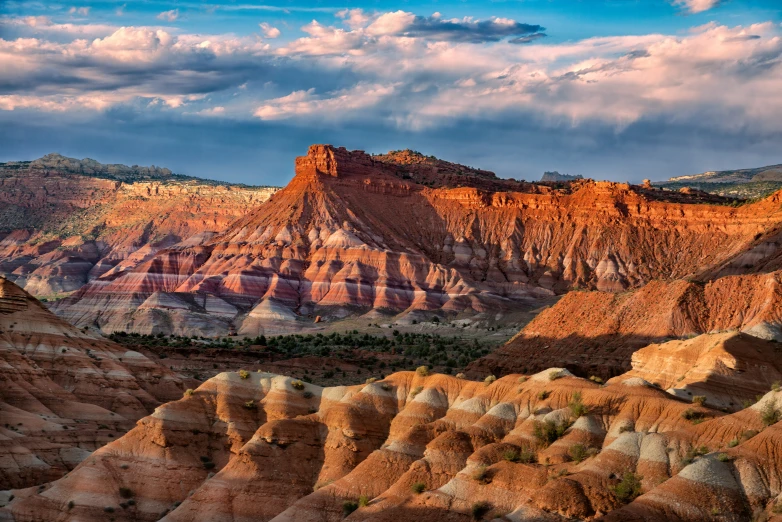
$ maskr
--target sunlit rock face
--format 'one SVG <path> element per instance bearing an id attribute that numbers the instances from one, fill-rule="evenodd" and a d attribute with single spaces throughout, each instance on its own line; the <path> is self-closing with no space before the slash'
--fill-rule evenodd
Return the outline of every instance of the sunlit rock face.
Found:
<path id="1" fill-rule="evenodd" d="M 716 509 L 724 520 L 741 521 L 771 511 L 780 489 L 779 426 L 764 422 L 763 405 L 782 406 L 782 392 L 768 392 L 757 405 L 734 414 L 687 403 L 638 376 L 620 376 L 605 385 L 576 377 L 560 367 L 529 376 L 510 375 L 494 381 L 476 382 L 442 375 L 402 372 L 368 384 L 323 388 L 274 374 L 233 372 L 219 374 L 179 400 L 160 406 L 126 435 L 98 450 L 64 478 L 40 488 L 19 489 L 0 499 L 0 516 L 18 522 L 44 520 L 83 521 L 114 520 L 217 521 L 310 521 L 489 520 L 503 516 L 516 521 L 613 520 L 712 520 Z"/>
<path id="2" fill-rule="evenodd" d="M 777 197 L 740 208 L 705 203 L 704 194 L 680 194 L 610 182 L 572 181 L 563 188 L 498 179 L 490 173 L 405 151 L 378 156 L 318 144 L 296 160 L 296 175 L 287 187 L 213 236 L 171 245 L 129 258 L 56 305 L 55 311 L 76 324 L 96 326 L 104 331 L 133 330 L 140 332 L 215 335 L 237 332 L 253 335 L 294 330 L 312 322 L 315 315 L 329 321 L 378 311 L 401 320 L 409 313 L 492 317 L 528 306 L 531 299 L 556 295 L 575 287 L 615 292 L 642 285 L 651 280 L 696 276 L 708 270 L 719 273 L 736 269 L 731 263 L 739 255 L 772 240 L 770 229 L 780 219 Z M 761 263 L 773 263 L 769 253 L 760 249 L 753 264 L 743 263 L 746 272 Z"/>

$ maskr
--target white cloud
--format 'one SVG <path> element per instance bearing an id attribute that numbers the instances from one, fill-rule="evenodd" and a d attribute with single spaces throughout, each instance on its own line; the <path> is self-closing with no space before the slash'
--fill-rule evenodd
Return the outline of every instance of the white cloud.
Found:
<path id="1" fill-rule="evenodd" d="M 679 6 L 693 14 L 695 14 L 709 10 L 717 6 L 721 0 L 673 0 L 674 5 Z"/>
<path id="2" fill-rule="evenodd" d="M 69 14 L 74 15 L 86 16 L 89 14 L 90 8 L 91 7 L 71 7 L 68 11 Z"/>
<path id="3" fill-rule="evenodd" d="M 179 12 L 178 8 L 173 10 L 165 11 L 157 15 L 157 19 L 163 20 L 168 22 L 172 22 L 176 21 L 179 17 Z"/>
<path id="4" fill-rule="evenodd" d="M 277 38 L 281 35 L 281 31 L 277 28 L 272 26 L 265 22 L 259 24 L 262 33 L 264 37 L 272 39 Z"/>
<path id="5" fill-rule="evenodd" d="M 320 118 L 338 119 L 352 111 L 361 110 L 375 106 L 394 93 L 394 85 L 360 84 L 350 89 L 341 91 L 325 96 L 316 95 L 314 88 L 306 91 L 296 91 L 286 96 L 270 100 L 256 109 L 254 115 L 264 120 L 276 120 L 315 115 Z"/>

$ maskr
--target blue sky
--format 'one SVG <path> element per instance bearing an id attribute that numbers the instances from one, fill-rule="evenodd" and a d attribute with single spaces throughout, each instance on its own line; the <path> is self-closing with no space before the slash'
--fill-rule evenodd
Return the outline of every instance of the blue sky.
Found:
<path id="1" fill-rule="evenodd" d="M 180 173 L 253 184 L 285 184 L 292 176 L 293 159 L 313 143 L 328 143 L 375 152 L 408 147 L 451 160 L 493 170 L 503 177 L 535 179 L 546 169 L 606 179 L 640 181 L 709 170 L 782 163 L 782 96 L 782 4 L 777 0 L 616 0 L 610 1 L 542 0 L 402 2 L 329 0 L 320 2 L 167 2 L 163 1 L 7 2 L 0 4 L 0 160 L 31 159 L 52 151 L 109 162 L 164 165 Z"/>

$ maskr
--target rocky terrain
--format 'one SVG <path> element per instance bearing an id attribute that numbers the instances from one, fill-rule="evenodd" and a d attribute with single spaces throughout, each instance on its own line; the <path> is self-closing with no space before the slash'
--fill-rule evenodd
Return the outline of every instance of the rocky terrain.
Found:
<path id="1" fill-rule="evenodd" d="M 583 179 L 583 175 L 574 175 L 562 174 L 557 171 L 546 171 L 541 177 L 540 181 L 545 182 L 575 181 L 573 180 Z"/>
<path id="2" fill-rule="evenodd" d="M 58 478 L 76 466 L 93 451 L 127 432 L 138 419 L 148 415 L 160 404 L 181 397 L 186 386 L 181 377 L 138 352 L 123 347 L 98 336 L 75 328 L 55 316 L 28 294 L 6 279 L 0 277 L 0 489 L 31 486 Z"/>
<path id="3" fill-rule="evenodd" d="M 782 302 L 780 298 L 780 271 L 765 273 L 722 277 L 705 284 L 681 280 L 652 282 L 639 289 L 622 293 L 596 292 L 570 292 L 555 305 L 541 313 L 504 346 L 473 364 L 469 371 L 476 375 L 491 371 L 500 374 L 544 367 L 556 360 L 577 373 L 610 376 L 628 370 L 635 351 L 649 344 L 721 331 L 742 332 L 756 338 L 773 341 L 772 346 L 782 340 Z M 730 271 L 728 267 L 722 267 L 720 271 Z"/>
<path id="4" fill-rule="evenodd" d="M 748 408 L 728 415 L 714 408 L 709 396 L 683 400 L 638 376 L 638 372 L 661 379 L 690 370 L 681 346 L 648 348 L 670 352 L 677 368 L 651 368 L 651 356 L 633 372 L 605 383 L 573 377 L 567 370 L 554 368 L 529 376 L 511 375 L 479 382 L 428 373 L 425 369 L 400 373 L 361 385 L 322 388 L 286 377 L 241 371 L 221 374 L 141 420 L 130 433 L 96 451 L 65 478 L 38 487 L 0 493 L 0 519 L 18 522 L 43 520 L 290 521 L 499 520 L 503 521 L 628 520 L 744 521 L 773 519 L 781 509 L 776 500 L 782 491 L 782 468 L 777 457 L 781 400 L 778 384 Z M 720 372 L 719 361 L 699 360 L 700 374 Z"/>
<path id="5" fill-rule="evenodd" d="M 165 168 L 116 165 L 104 165 L 89 159 L 79 160 L 51 154 L 31 162 L 15 162 L 0 164 L 0 274 L 12 280 L 36 296 L 49 299 L 59 298 L 110 272 L 124 270 L 126 262 L 134 265 L 168 247 L 185 244 L 200 244 L 227 227 L 236 219 L 260 205 L 277 189 L 271 188 L 238 186 L 175 175 Z"/>
<path id="6" fill-rule="evenodd" d="M 584 180 L 566 183 L 560 188 L 496 178 L 492 173 L 460 166 L 408 151 L 376 156 L 318 144 L 296 161 L 296 175 L 286 188 L 212 238 L 168 246 L 155 253 L 124 262 L 55 305 L 56 312 L 77 325 L 97 328 L 104 332 L 123 331 L 185 335 L 274 334 L 309 329 L 317 318 L 327 322 L 352 317 L 373 321 L 408 323 L 437 316 L 444 320 L 471 318 L 483 327 L 513 320 L 513 313 L 534 308 L 536 300 L 561 294 L 572 288 L 590 288 L 613 292 L 639 287 L 651 280 L 696 277 L 710 270 L 719 275 L 740 258 L 739 271 L 750 272 L 772 254 L 760 245 L 776 242 L 781 214 L 778 196 L 736 208 L 727 199 L 700 193 L 679 193 L 642 186 Z"/>

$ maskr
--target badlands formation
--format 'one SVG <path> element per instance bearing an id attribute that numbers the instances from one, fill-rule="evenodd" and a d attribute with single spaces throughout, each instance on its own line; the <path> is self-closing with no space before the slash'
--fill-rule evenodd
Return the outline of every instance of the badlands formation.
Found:
<path id="1" fill-rule="evenodd" d="M 772 269 L 780 264 L 768 246 L 776 244 L 781 216 L 778 194 L 764 201 L 735 208 L 728 199 L 695 191 L 675 192 L 625 184 L 584 180 L 550 185 L 497 179 L 493 174 L 406 151 L 377 156 L 318 144 L 296 160 L 296 175 L 288 186 L 214 236 L 168 245 L 153 252 L 133 255 L 106 273 L 98 274 L 71 296 L 55 304 L 54 311 L 74 324 L 110 331 L 209 335 L 282 333 L 310 327 L 317 316 L 328 322 L 348 317 L 411 323 L 437 315 L 442 319 L 469 318 L 484 326 L 515 320 L 514 312 L 531 307 L 535 299 L 563 294 L 573 287 L 615 292 L 639 287 L 655 279 L 697 278 Z"/>
<path id="2" fill-rule="evenodd" d="M 139 353 L 125 349 L 101 337 L 77 329 L 55 316 L 31 296 L 6 279 L 0 277 L 0 490 L 35 485 L 58 478 L 75 467 L 93 451 L 125 433 L 139 419 L 149 414 L 160 404 L 180 397 L 185 387 L 180 378 L 167 369 Z"/>
<path id="3" fill-rule="evenodd" d="M 160 251 L 177 245 L 200 244 L 226 228 L 233 221 L 266 201 L 276 189 L 238 186 L 173 175 L 168 169 L 118 165 L 104 165 L 92 160 L 77 160 L 52 154 L 31 162 L 0 163 L 0 273 L 38 297 L 54 297 L 72 292 L 100 277 L 110 278 Z"/>
<path id="4" fill-rule="evenodd" d="M 323 388 L 267 373 L 231 372 L 217 375 L 179 400 L 160 406 L 123 437 L 94 452 L 67 476 L 42 486 L 0 493 L 0 521 L 124 521 L 211 522 L 449 521 L 492 520 L 508 522 L 586 520 L 617 521 L 737 521 L 778 519 L 782 489 L 782 463 L 779 459 L 781 391 L 769 391 L 754 405 L 730 415 L 712 408 L 709 398 L 690 405 L 634 374 L 622 375 L 602 385 L 555 368 L 528 377 L 516 375 L 479 382 L 421 372 L 402 372 L 362 385 Z M 645 366 L 635 373 L 650 375 L 655 371 Z M 665 376 L 668 370 L 659 368 L 655 378 Z"/>

